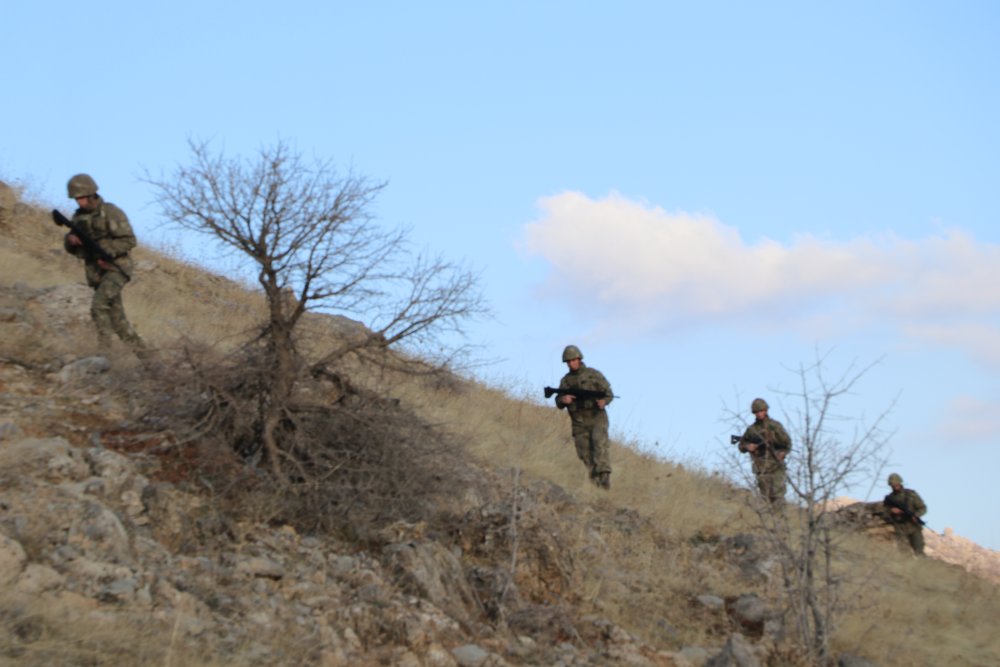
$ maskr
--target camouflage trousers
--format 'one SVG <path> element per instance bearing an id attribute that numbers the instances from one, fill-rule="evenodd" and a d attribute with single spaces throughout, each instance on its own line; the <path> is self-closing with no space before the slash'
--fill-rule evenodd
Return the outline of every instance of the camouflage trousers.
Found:
<path id="1" fill-rule="evenodd" d="M 109 351 L 111 344 L 111 337 L 114 333 L 124 342 L 134 349 L 143 349 L 146 345 L 129 323 L 125 314 L 121 293 L 128 280 L 124 275 L 116 271 L 107 271 L 94 288 L 94 293 L 91 305 L 91 316 L 97 331 L 99 349 L 103 352 Z"/>
<path id="2" fill-rule="evenodd" d="M 753 470 L 761 496 L 773 504 L 783 501 L 786 493 L 786 471 L 784 465 L 772 460 L 768 461 L 755 457 L 753 461 Z"/>
<path id="3" fill-rule="evenodd" d="M 572 415 L 572 435 L 578 457 L 585 464 L 592 478 L 596 478 L 602 473 L 611 473 L 608 430 L 610 425 L 606 411 L 601 410 L 594 410 L 581 414 Z"/>
<path id="4" fill-rule="evenodd" d="M 902 521 L 893 521 L 893 525 L 897 542 L 901 549 L 910 548 L 917 555 L 924 556 L 924 540 L 921 526 L 909 520 Z"/>

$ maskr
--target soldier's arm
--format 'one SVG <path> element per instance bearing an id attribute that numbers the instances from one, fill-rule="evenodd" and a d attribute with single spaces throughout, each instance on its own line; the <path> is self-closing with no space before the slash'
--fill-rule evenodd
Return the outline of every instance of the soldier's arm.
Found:
<path id="1" fill-rule="evenodd" d="M 84 254 L 84 248 L 82 242 L 76 244 L 70 243 L 70 236 L 73 236 L 72 232 L 65 234 L 64 241 L 64 248 L 66 252 L 77 257 L 82 257 Z"/>
<path id="2" fill-rule="evenodd" d="M 608 405 L 613 399 L 613 392 L 610 383 L 600 371 L 595 371 L 596 376 L 601 389 L 606 392 L 606 398 L 604 399 L 604 406 Z"/>
<path id="3" fill-rule="evenodd" d="M 774 429 L 773 438 L 773 446 L 775 450 L 786 453 L 790 451 L 792 445 L 790 437 L 782 425 L 778 422 L 773 422 Z"/>
<path id="4" fill-rule="evenodd" d="M 746 429 L 738 444 L 738 448 L 740 452 L 745 453 L 749 452 L 751 453 L 756 450 L 756 446 L 759 441 L 759 439 L 752 425 Z M 748 448 L 749 445 L 753 445 L 753 450 Z"/>
<path id="5" fill-rule="evenodd" d="M 922 517 L 927 511 L 927 507 L 919 494 L 915 491 L 911 490 L 912 496 L 912 512 L 915 516 Z"/>
<path id="6" fill-rule="evenodd" d="M 102 248 L 113 257 L 120 257 L 125 255 L 137 245 L 137 241 L 126 214 L 120 209 L 112 205 L 105 204 L 108 218 L 109 235 L 99 242 Z"/>
<path id="7" fill-rule="evenodd" d="M 567 404 L 562 401 L 563 395 L 561 394 L 556 394 L 554 398 L 557 409 L 567 409 Z M 559 390 L 562 391 L 570 388 L 567 375 L 562 378 L 559 385 Z"/>

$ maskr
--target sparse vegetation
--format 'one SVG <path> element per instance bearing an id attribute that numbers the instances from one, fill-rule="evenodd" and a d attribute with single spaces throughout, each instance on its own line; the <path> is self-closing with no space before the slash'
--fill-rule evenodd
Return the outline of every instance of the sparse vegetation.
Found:
<path id="1" fill-rule="evenodd" d="M 439 258 L 411 255 L 405 231 L 388 229 L 374 223 L 370 210 L 374 199 L 385 185 L 351 173 L 340 176 L 328 160 L 308 164 L 285 143 L 262 149 L 256 158 L 246 160 L 213 153 L 205 143 L 191 143 L 192 164 L 178 167 L 172 177 L 147 178 L 167 219 L 243 257 L 260 286 L 267 312 L 256 337 L 246 343 L 246 353 L 232 372 L 246 374 L 255 405 L 233 404 L 231 396 L 215 401 L 214 410 L 233 408 L 232 420 L 251 414 L 251 432 L 234 434 L 237 448 L 260 445 L 276 481 L 292 473 L 308 483 L 325 476 L 316 452 L 307 452 L 303 438 L 296 438 L 294 395 L 306 368 L 323 373 L 349 355 L 376 354 L 404 341 L 426 356 L 438 347 L 433 341 L 443 331 L 462 332 L 463 321 L 484 311 L 475 274 Z M 303 357 L 296 327 L 310 310 L 360 315 L 367 326 L 357 327 L 352 335 L 329 339 L 333 343 L 308 360 Z"/>
<path id="2" fill-rule="evenodd" d="M 798 390 L 783 393 L 793 404 L 791 428 L 796 451 L 789 459 L 790 504 L 774 505 L 757 496 L 751 504 L 770 549 L 781 564 L 782 586 L 774 591 L 783 606 L 791 642 L 809 663 L 825 664 L 831 657 L 831 640 L 838 622 L 854 602 L 857 589 L 874 577 L 874 567 L 843 568 L 840 550 L 848 535 L 834 520 L 835 502 L 856 480 L 878 478 L 884 466 L 887 436 L 883 428 L 888 409 L 868 423 L 842 415 L 839 410 L 840 401 L 853 391 L 873 366 L 858 369 L 853 365 L 830 378 L 829 355 L 817 355 L 817 360 L 795 370 Z M 740 454 L 731 451 L 731 467 L 740 470 L 747 486 L 753 484 L 747 471 L 739 466 Z M 733 409 L 730 414 L 734 427 L 742 427 L 741 412 Z"/>
<path id="3" fill-rule="evenodd" d="M 34 208 L 4 220 L 0 291 L 15 316 L 2 324 L 0 424 L 10 420 L 28 437 L 62 436 L 76 448 L 102 447 L 130 454 L 152 482 L 146 507 L 184 495 L 191 504 L 152 521 L 143 538 L 162 559 L 183 562 L 184 586 L 166 591 L 175 606 L 130 606 L 81 591 L 33 608 L 6 583 L 0 625 L 0 662 L 7 664 L 153 665 L 334 664 L 332 647 L 364 656 L 353 664 L 429 663 L 428 645 L 479 642 L 513 664 L 556 664 L 570 645 L 579 664 L 671 664 L 668 653 L 689 646 L 717 650 L 735 630 L 746 633 L 778 665 L 809 664 L 809 655 L 732 615 L 733 603 L 750 594 L 768 600 L 785 588 L 752 510 L 750 492 L 702 471 L 656 459 L 623 442 L 614 445 L 618 483 L 608 495 L 593 488 L 582 473 L 567 434 L 565 415 L 468 378 L 406 373 L 391 356 L 344 358 L 332 375 L 305 373 L 292 394 L 286 444 L 306 473 L 282 490 L 240 455 L 238 444 L 254 438 L 253 409 L 260 373 L 233 373 L 233 368 L 258 369 L 262 351 L 245 345 L 268 306 L 263 296 L 147 248 L 138 250 L 139 271 L 125 299 L 138 329 L 160 349 L 162 368 L 152 375 L 126 356 L 106 375 L 71 384 L 54 384 L 50 374 L 92 350 L 90 321 L 56 317 L 37 303 L 46 290 L 83 281 L 79 267 L 60 251 L 58 231 Z M 901 555 L 893 546 L 840 531 L 830 570 L 834 577 L 863 570 L 867 575 L 828 635 L 831 656 L 846 650 L 882 665 L 985 665 L 1000 662 L 992 620 L 1000 614 L 998 587 L 943 563 Z M 441 582 L 466 584 L 472 592 L 464 607 L 449 608 L 452 626 L 435 616 L 421 628 L 399 613 L 446 606 L 402 571 L 405 556 L 424 547 L 455 568 Z M 50 551 L 65 535 L 53 529 L 49 503 L 39 503 L 30 521 L 0 512 L 0 534 L 24 542 L 25 562 L 71 575 Z M 235 579 L 227 559 L 262 552 L 281 559 L 289 574 L 283 578 Z M 194 636 L 186 604 L 244 631 L 250 638 L 225 644 L 204 627 Z M 329 349 L 345 332 L 319 316 L 310 323 L 310 349 Z M 3 501 L 32 478 L 9 461 L 2 465 Z M 268 611 L 267 624 L 255 625 L 237 603 L 245 594 L 253 611 Z M 299 617 L 268 605 L 301 606 L 322 595 L 328 598 Z M 632 637 L 644 647 L 626 655 L 617 653 Z M 356 564 L 343 575 L 339 560 Z"/>

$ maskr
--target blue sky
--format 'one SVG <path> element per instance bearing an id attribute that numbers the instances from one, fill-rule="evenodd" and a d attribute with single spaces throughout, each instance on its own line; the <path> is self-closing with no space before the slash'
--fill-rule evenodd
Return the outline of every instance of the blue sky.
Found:
<path id="1" fill-rule="evenodd" d="M 926 498 L 929 522 L 999 550 L 1000 464 L 1000 123 L 1000 7 L 990 2 L 700 2 L 319 3 L 88 3 L 12 1 L 4 4 L 4 103 L 0 108 L 0 176 L 23 182 L 34 196 L 64 205 L 65 180 L 79 170 L 94 174 L 107 198 L 128 211 L 142 240 L 211 263 L 196 243 L 164 225 L 141 173 L 166 171 L 189 158 L 189 137 L 246 156 L 283 139 L 308 157 L 327 158 L 389 183 L 375 210 L 385 224 L 411 226 L 417 243 L 480 268 L 496 319 L 475 325 L 472 340 L 498 361 L 481 375 L 528 393 L 559 380 L 561 347 L 575 342 L 622 396 L 611 409 L 613 429 L 664 455 L 715 467 L 728 439 L 722 412 L 759 394 L 770 399 L 779 420 L 795 408 L 775 398 L 797 384 L 791 369 L 828 350 L 831 371 L 881 359 L 842 407 L 849 414 L 877 415 L 892 402 L 891 467 Z M 855 493 L 879 498 L 887 488 L 877 479 Z"/>

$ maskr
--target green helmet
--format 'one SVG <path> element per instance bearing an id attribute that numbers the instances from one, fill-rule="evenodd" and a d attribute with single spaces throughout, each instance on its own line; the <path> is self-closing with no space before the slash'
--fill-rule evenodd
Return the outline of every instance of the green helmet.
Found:
<path id="1" fill-rule="evenodd" d="M 900 475 L 896 473 L 891 473 L 888 478 L 888 484 L 891 486 L 899 484 L 898 485 L 902 486 L 903 481 Z"/>
<path id="2" fill-rule="evenodd" d="M 567 362 L 573 359 L 582 359 L 583 357 L 582 353 L 578 347 L 574 345 L 569 345 L 565 347 L 563 352 L 562 357 L 563 362 Z"/>
<path id="3" fill-rule="evenodd" d="M 67 186 L 69 198 L 74 199 L 81 197 L 96 195 L 98 188 L 97 184 L 91 176 L 84 173 L 73 175 L 69 181 Z"/>
<path id="4" fill-rule="evenodd" d="M 761 398 L 757 398 L 752 401 L 751 408 L 751 413 L 756 413 L 762 410 L 768 410 L 769 406 L 765 400 Z"/>

